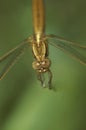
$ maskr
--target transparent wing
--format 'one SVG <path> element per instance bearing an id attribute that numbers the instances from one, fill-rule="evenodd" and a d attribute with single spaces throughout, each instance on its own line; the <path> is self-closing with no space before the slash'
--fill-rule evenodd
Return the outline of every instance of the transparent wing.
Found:
<path id="1" fill-rule="evenodd" d="M 27 48 L 28 44 L 28 40 L 27 39 L 22 42 L 22 43 L 11 50 L 9 51 L 1 57 L 0 58 L 0 66 L 2 62 L 4 64 L 6 65 L 2 65 L 2 70 L 0 72 L 0 81 L 7 73 L 17 61 L 24 52 L 24 49 Z M 6 63 L 5 64 L 5 62 L 6 62 Z"/>
<path id="2" fill-rule="evenodd" d="M 49 44 L 50 44 L 54 46 L 59 49 L 68 54 L 72 57 L 79 61 L 81 63 L 85 65 L 86 65 L 86 57 L 82 54 L 81 53 L 80 49 L 84 51 L 86 55 L 86 46 L 75 43 L 67 40 L 61 37 L 51 34 L 52 35 L 46 35 L 47 40 L 48 38 Z"/>

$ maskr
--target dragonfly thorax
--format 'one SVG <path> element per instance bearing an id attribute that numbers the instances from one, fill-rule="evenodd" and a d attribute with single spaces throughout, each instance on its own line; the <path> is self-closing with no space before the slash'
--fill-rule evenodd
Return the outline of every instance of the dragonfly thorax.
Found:
<path id="1" fill-rule="evenodd" d="M 49 70 L 50 64 L 51 63 L 49 59 L 45 58 L 47 59 L 45 59 L 42 61 L 34 61 L 32 64 L 33 68 L 39 72 L 41 73 L 45 72 Z"/>
<path id="2" fill-rule="evenodd" d="M 37 61 L 43 61 L 43 59 L 45 59 L 47 51 L 46 42 L 45 41 L 41 41 L 40 40 L 39 45 L 37 41 L 33 41 L 32 44 L 32 49 L 34 56 L 35 57 Z"/>

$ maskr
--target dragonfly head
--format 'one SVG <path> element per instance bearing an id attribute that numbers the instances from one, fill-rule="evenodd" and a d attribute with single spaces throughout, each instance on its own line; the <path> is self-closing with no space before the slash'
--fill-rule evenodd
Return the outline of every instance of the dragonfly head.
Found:
<path id="1" fill-rule="evenodd" d="M 34 61 L 32 64 L 33 68 L 39 72 L 39 73 L 43 73 L 48 71 L 51 63 L 49 59 L 46 58 L 42 61 Z"/>
<path id="2" fill-rule="evenodd" d="M 37 75 L 38 79 L 41 83 L 43 87 L 49 87 L 50 90 L 52 88 L 51 84 L 52 78 L 52 74 L 49 68 L 51 63 L 49 59 L 46 58 L 41 61 L 37 61 L 37 60 L 32 63 L 33 68 L 36 70 L 37 70 Z M 45 74 L 45 72 L 46 72 L 46 73 Z"/>

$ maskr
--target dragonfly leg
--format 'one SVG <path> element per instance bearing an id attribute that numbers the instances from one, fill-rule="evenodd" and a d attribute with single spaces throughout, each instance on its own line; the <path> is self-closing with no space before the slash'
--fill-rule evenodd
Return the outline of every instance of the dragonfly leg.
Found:
<path id="1" fill-rule="evenodd" d="M 52 73 L 49 69 L 48 71 L 49 78 L 48 85 L 49 89 L 52 89 L 52 83 L 51 85 L 52 81 Z"/>
<path id="2" fill-rule="evenodd" d="M 42 77 L 41 74 L 42 73 L 37 73 L 37 79 L 42 83 L 40 84 L 44 87 L 43 75 Z"/>
<path id="3" fill-rule="evenodd" d="M 47 87 L 47 85 L 49 89 L 52 89 L 51 83 L 52 79 L 52 74 L 50 70 L 49 69 L 46 73 L 48 73 L 48 76 L 46 80 L 45 73 L 39 73 L 38 73 L 37 77 L 38 79 L 41 83 L 43 87 Z M 47 80 L 48 80 L 48 81 L 47 82 Z"/>

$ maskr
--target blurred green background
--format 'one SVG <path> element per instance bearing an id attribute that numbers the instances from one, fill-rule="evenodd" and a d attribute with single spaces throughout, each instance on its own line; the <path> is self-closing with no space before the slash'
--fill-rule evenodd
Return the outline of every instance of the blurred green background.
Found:
<path id="1" fill-rule="evenodd" d="M 47 89 L 43 89 L 40 85 L 36 78 L 36 75 L 32 67 L 33 56 L 32 55 L 31 48 L 28 48 L 28 50 L 10 71 L 3 80 L 0 81 L 0 130 L 86 130 L 86 67 L 80 64 L 76 61 L 72 59 L 59 50 L 55 49 L 54 47 L 50 47 L 50 56 L 52 63 L 51 69 L 53 73 L 53 85 L 56 89 L 56 91 L 51 91 Z M 46 33 L 50 33 L 59 35 L 71 40 L 76 41 L 80 43 L 86 44 L 86 0 L 45 0 L 46 12 Z M 0 3 L 0 56 L 9 50 L 17 45 L 27 37 L 33 34 L 32 21 L 32 9 L 31 0 L 1 0 Z"/>

